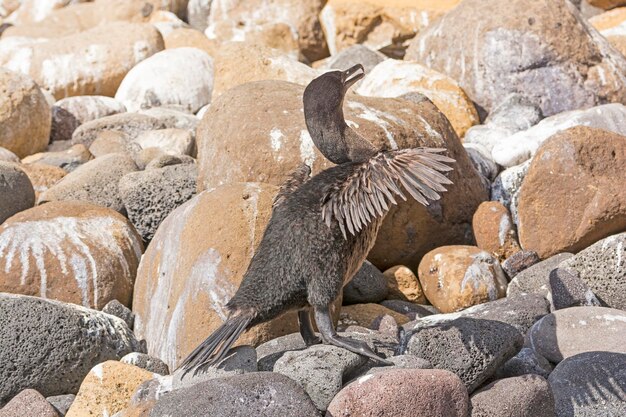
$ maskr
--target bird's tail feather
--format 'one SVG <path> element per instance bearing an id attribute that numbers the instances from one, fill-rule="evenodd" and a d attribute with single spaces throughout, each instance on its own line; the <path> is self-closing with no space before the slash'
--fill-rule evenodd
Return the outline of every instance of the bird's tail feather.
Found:
<path id="1" fill-rule="evenodd" d="M 185 374 L 194 368 L 204 365 L 211 366 L 220 362 L 226 355 L 232 345 L 247 328 L 253 318 L 252 314 L 240 313 L 230 317 L 214 332 L 203 341 L 181 364 L 179 368 L 183 370 Z"/>

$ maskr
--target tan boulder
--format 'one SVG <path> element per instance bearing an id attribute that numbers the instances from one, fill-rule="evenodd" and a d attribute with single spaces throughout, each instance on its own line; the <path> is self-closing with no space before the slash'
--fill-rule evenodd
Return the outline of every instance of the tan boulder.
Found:
<path id="1" fill-rule="evenodd" d="M 589 18 L 589 22 L 593 25 L 592 26 L 602 33 L 603 31 L 612 29 L 617 27 L 626 20 L 626 7 L 619 7 Z"/>
<path id="2" fill-rule="evenodd" d="M 409 318 L 403 314 L 399 313 L 379 304 L 371 303 L 365 304 L 355 304 L 346 306 L 342 306 L 340 316 L 340 325 L 344 327 L 355 325 L 365 327 L 371 329 L 374 321 L 382 316 L 387 315 L 393 317 L 398 325 L 402 325 L 409 322 Z"/>
<path id="3" fill-rule="evenodd" d="M 444 246 L 428 252 L 419 263 L 418 275 L 426 296 L 430 303 L 443 313 L 450 313 L 472 306 L 501 298 L 506 295 L 507 281 L 498 261 L 490 254 L 476 247 L 470 246 Z"/>
<path id="4" fill-rule="evenodd" d="M 561 252 L 577 252 L 606 237 L 626 230 L 626 143 L 626 137 L 600 129 L 578 126 L 558 133 L 546 141 L 539 149 L 532 161 L 521 188 L 518 208 L 520 242 L 524 250 L 534 250 L 543 259 Z"/>
<path id="5" fill-rule="evenodd" d="M 115 299 L 126 305 L 130 304 L 135 276 L 143 248 L 141 238 L 127 219 L 112 210 L 81 202 L 70 201 L 48 203 L 19 213 L 8 219 L 0 228 L 0 267 L 3 272 L 0 276 L 0 292 L 30 295 L 73 303 L 100 310 L 108 302 Z"/>
<path id="6" fill-rule="evenodd" d="M 418 104 L 401 99 L 366 97 L 349 95 L 344 102 L 344 112 L 347 122 L 380 149 L 405 148 L 421 146 L 445 147 L 456 162 L 449 178 L 454 182 L 438 203 L 433 203 L 427 208 L 412 200 L 391 209 L 379 233 L 377 244 L 368 258 L 382 271 L 399 263 L 415 269 L 422 256 L 434 246 L 455 243 L 466 243 L 471 235 L 471 219 L 476 207 L 488 197 L 479 176 L 457 136 L 444 115 L 427 99 Z M 278 81 L 260 81 L 235 87 L 214 100 L 198 126 L 197 137 L 199 173 L 198 186 L 200 191 L 224 184 L 240 182 L 265 182 L 279 186 L 302 162 L 312 165 L 314 174 L 331 166 L 314 145 L 305 126 L 302 99 L 304 86 Z"/>
<path id="7" fill-rule="evenodd" d="M 407 46 L 406 41 L 414 36 L 421 29 L 428 26 L 430 22 L 441 16 L 458 4 L 461 0 L 329 0 L 320 15 L 321 23 L 327 39 L 329 50 L 332 55 L 354 44 L 363 44 L 375 50 L 382 50 L 395 57 L 402 57 Z"/>
<path id="8" fill-rule="evenodd" d="M 43 88 L 47 89 L 58 99 L 70 96 L 83 95 L 96 95 L 113 96 L 126 73 L 140 61 L 163 49 L 163 40 L 155 27 L 149 24 L 136 24 L 117 22 L 98 26 L 83 32 L 47 40 L 3 36 L 0 40 L 0 64 L 10 69 L 28 74 Z"/>
<path id="9" fill-rule="evenodd" d="M 474 234 L 478 247 L 495 255 L 498 259 L 502 260 L 521 250 L 517 239 L 517 235 L 515 227 L 509 211 L 503 204 L 497 201 L 488 201 L 481 204 L 475 213 L 472 221 Z"/>
<path id="10" fill-rule="evenodd" d="M 109 360 L 92 368 L 83 381 L 73 403 L 65 415 L 67 417 L 106 416 L 111 416 L 126 408 L 133 394 L 142 383 L 158 376 L 153 373 L 132 365 L 121 362 Z"/>
<path id="11" fill-rule="evenodd" d="M 64 169 L 50 165 L 38 163 L 34 163 L 32 164 L 23 164 L 21 167 L 28 176 L 34 188 L 36 200 L 40 194 L 46 191 L 61 180 L 67 173 Z"/>
<path id="12" fill-rule="evenodd" d="M 185 47 L 192 47 L 200 49 L 204 51 L 211 56 L 214 56 L 218 50 L 218 44 L 216 41 L 208 39 L 205 34 L 195 29 L 189 28 L 176 28 L 163 36 L 164 44 L 166 49 L 171 49 Z"/>
<path id="13" fill-rule="evenodd" d="M 395 300 L 393 299 L 408 301 L 420 304 L 425 304 L 426 300 L 420 283 L 417 277 L 410 268 L 402 265 L 397 265 L 386 270 L 383 274 L 387 280 L 387 283 L 389 291 L 386 299 Z"/>
<path id="14" fill-rule="evenodd" d="M 51 125 L 51 114 L 50 107 L 38 85 L 28 76 L 6 69 L 0 68 L 0 112 L 0 146 L 12 152 L 21 158 L 31 154 L 45 150 L 49 140 Z"/>

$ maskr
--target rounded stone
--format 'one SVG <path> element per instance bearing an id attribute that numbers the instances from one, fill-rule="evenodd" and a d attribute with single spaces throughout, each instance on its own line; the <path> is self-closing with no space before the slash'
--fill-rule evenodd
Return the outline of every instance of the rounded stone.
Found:
<path id="1" fill-rule="evenodd" d="M 0 224 L 15 214 L 33 207 L 35 203 L 35 193 L 32 183 L 27 174 L 18 163 L 0 161 L 0 196 L 3 196 L 0 200 Z"/>
<path id="2" fill-rule="evenodd" d="M 53 186 L 66 176 L 67 172 L 63 169 L 58 167 L 42 163 L 23 164 L 21 167 L 28 176 L 34 190 L 36 201 L 39 195 L 43 193 Z"/>
<path id="3" fill-rule="evenodd" d="M 45 397 L 35 390 L 31 389 L 25 389 L 18 394 L 3 407 L 0 401 L 0 415 L 3 417 L 23 417 L 27 416 L 48 417 L 59 417 L 59 415 L 54 407 L 47 401 Z"/>
<path id="4" fill-rule="evenodd" d="M 103 308 L 110 300 L 116 299 L 126 305 L 130 304 L 135 276 L 143 248 L 141 238 L 127 219 L 112 210 L 82 202 L 69 201 L 65 202 L 52 202 L 27 210 L 12 217 L 0 227 L 0 266 L 3 272 L 0 276 L 0 291 L 37 296 L 68 302 L 99 309 Z"/>
<path id="5" fill-rule="evenodd" d="M 376 303 L 382 301 L 387 295 L 388 290 L 387 285 L 387 280 L 379 270 L 369 262 L 365 261 L 350 282 L 343 287 L 343 302 L 346 304 L 371 303 Z"/>
<path id="6" fill-rule="evenodd" d="M 50 136 L 51 141 L 70 140 L 74 131 L 83 123 L 103 117 L 123 112 L 127 111 L 124 105 L 118 101 L 110 97 L 90 95 L 92 96 L 78 96 L 65 98 L 58 101 L 52 106 L 52 126 Z"/>
<path id="7" fill-rule="evenodd" d="M 426 297 L 430 303 L 444 313 L 454 312 L 471 306 L 489 301 L 493 301 L 506 295 L 507 281 L 497 259 L 492 255 L 476 247 L 470 246 L 444 246 L 431 251 L 424 256 L 420 263 L 418 270 L 418 276 Z"/>
<path id="8" fill-rule="evenodd" d="M 3 147 L 0 147 L 0 161 L 7 162 L 13 162 L 18 163 L 20 162 L 20 158 L 12 152 L 7 149 Z"/>
<path id="9" fill-rule="evenodd" d="M 525 375 L 523 376 L 501 379 L 491 383 L 472 395 L 471 402 L 471 417 L 555 417 L 555 408 L 553 395 L 546 379 L 537 375 Z"/>
<path id="10" fill-rule="evenodd" d="M 426 304 L 426 299 L 423 290 L 418 278 L 408 267 L 401 265 L 397 265 L 386 270 L 383 274 L 387 281 L 388 291 L 387 300 L 400 300 L 413 302 L 419 304 Z"/>
<path id="11" fill-rule="evenodd" d="M 478 247 L 486 251 L 494 254 L 500 259 L 504 259 L 521 250 L 517 238 L 516 230 L 508 209 L 498 201 L 488 201 L 481 204 L 478 208 L 473 217 L 473 228 L 474 234 Z"/>
<path id="12" fill-rule="evenodd" d="M 343 327 L 346 327 L 352 325 L 357 325 L 371 329 L 375 320 L 385 315 L 388 315 L 394 318 L 399 325 L 405 324 L 409 321 L 408 317 L 402 314 L 392 310 L 379 304 L 371 303 L 364 304 L 357 304 L 342 306 L 340 314 L 340 322 Z"/>
<path id="13" fill-rule="evenodd" d="M 22 160 L 24 164 L 28 164 L 39 163 L 61 168 L 67 172 L 70 172 L 76 169 L 83 164 L 93 159 L 93 155 L 89 151 L 84 145 L 80 144 L 65 148 L 65 145 L 62 150 L 38 153 L 27 157 Z M 54 142 L 58 144 L 59 142 Z"/>

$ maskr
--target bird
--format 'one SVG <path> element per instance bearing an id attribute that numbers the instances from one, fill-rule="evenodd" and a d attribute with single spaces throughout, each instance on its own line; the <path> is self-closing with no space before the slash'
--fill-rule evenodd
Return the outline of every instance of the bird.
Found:
<path id="1" fill-rule="evenodd" d="M 344 285 L 349 282 L 361 266 L 374 244 L 378 231 L 387 212 L 400 199 L 407 200 L 405 192 L 417 201 L 427 206 L 431 200 L 437 200 L 451 182 L 446 175 L 455 160 L 446 156 L 444 148 L 418 148 L 381 151 L 346 124 L 343 112 L 343 102 L 348 89 L 365 75 L 362 65 L 358 64 L 346 70 L 326 72 L 310 82 L 303 93 L 304 119 L 313 143 L 325 157 L 336 165 L 311 177 L 311 168 L 304 164 L 298 167 L 281 186 L 273 202 L 272 213 L 260 243 L 251 260 L 238 289 L 226 305 L 228 316 L 224 323 L 189 354 L 179 367 L 185 372 L 204 366 L 216 365 L 225 358 L 231 347 L 243 332 L 257 324 L 271 320 L 288 311 L 297 311 L 300 334 L 307 346 L 323 343 L 337 346 L 387 365 L 392 363 L 377 355 L 365 342 L 338 335 L 331 316 L 331 307 L 340 294 Z M 321 338 L 314 332 L 311 320 L 311 309 Z"/>

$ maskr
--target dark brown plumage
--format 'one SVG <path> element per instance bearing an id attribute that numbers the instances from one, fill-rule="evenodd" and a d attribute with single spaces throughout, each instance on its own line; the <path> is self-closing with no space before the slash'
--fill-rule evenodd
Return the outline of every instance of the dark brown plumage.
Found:
<path id="1" fill-rule="evenodd" d="M 442 173 L 452 169 L 446 164 L 455 161 L 441 154 L 445 149 L 420 148 L 379 152 L 375 147 L 346 125 L 342 112 L 343 99 L 348 88 L 363 76 L 363 68 L 358 65 L 346 71 L 333 71 L 316 78 L 306 87 L 304 95 L 304 110 L 307 127 L 315 144 L 324 156 L 338 165 L 309 178 L 310 168 L 302 166 L 284 183 L 275 199 L 272 214 L 260 244 L 237 291 L 227 305 L 230 315 L 226 322 L 191 353 L 181 366 L 186 371 L 201 365 L 213 365 L 222 360 L 238 337 L 251 326 L 274 318 L 289 310 L 297 310 L 301 334 L 307 345 L 321 342 L 312 329 L 309 312 L 311 307 L 323 341 L 382 362 L 389 363 L 376 355 L 365 343 L 337 335 L 330 314 L 330 307 L 339 295 L 342 288 L 357 272 L 373 245 L 383 218 L 397 197 L 406 200 L 403 190 L 422 204 L 439 198 L 439 193 L 445 191 L 444 185 L 452 183 Z"/>

